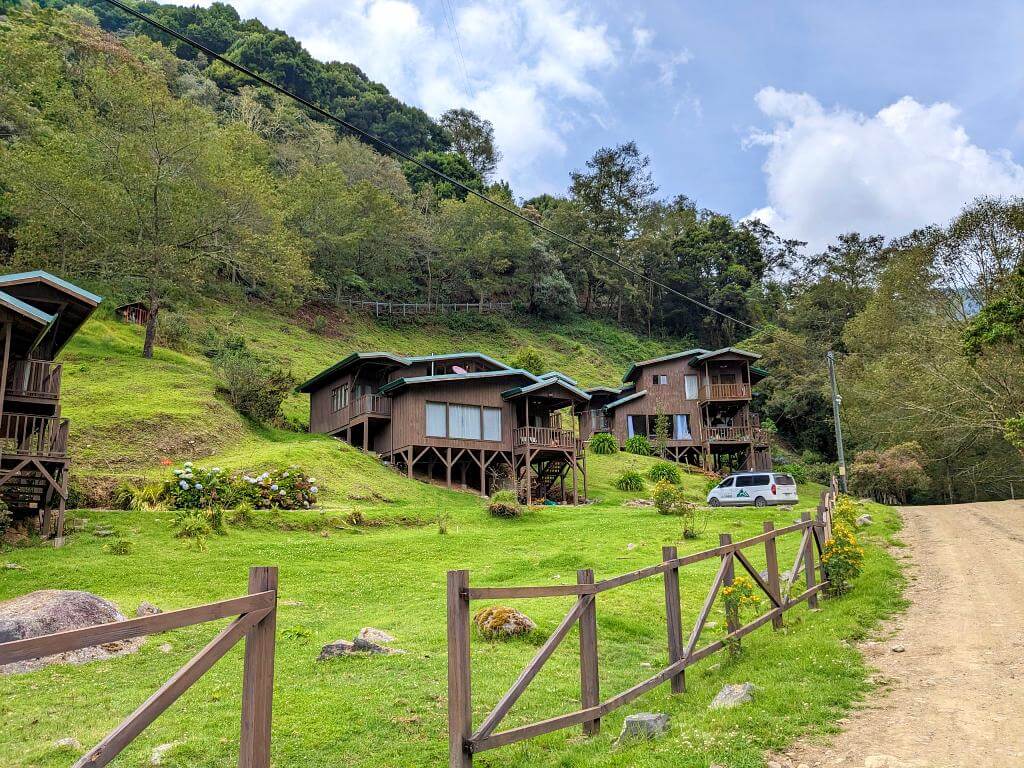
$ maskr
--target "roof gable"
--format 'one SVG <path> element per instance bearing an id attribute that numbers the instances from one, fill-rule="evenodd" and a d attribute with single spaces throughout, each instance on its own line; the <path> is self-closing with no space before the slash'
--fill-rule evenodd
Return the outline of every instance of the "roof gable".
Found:
<path id="1" fill-rule="evenodd" d="M 379 389 L 379 394 L 387 394 L 411 385 L 416 385 L 434 383 L 445 383 L 455 381 L 461 381 L 518 376 L 525 377 L 536 383 L 537 378 L 526 370 L 505 368 L 500 370 L 455 374 L 446 374 L 430 376 L 403 377 L 387 383 Z"/>
<path id="2" fill-rule="evenodd" d="M 42 270 L 24 272 L 9 274 L 0 276 L 0 287 L 35 282 L 41 282 L 55 289 L 70 295 L 94 307 L 102 301 L 102 297 Z"/>
<path id="3" fill-rule="evenodd" d="M 711 351 L 706 351 L 698 356 L 694 361 L 701 362 L 719 357 L 723 355 L 730 354 L 746 358 L 750 360 L 756 360 L 762 357 L 760 354 L 734 347 L 726 347 Z"/>
<path id="4" fill-rule="evenodd" d="M 692 357 L 706 353 L 708 351 L 701 348 L 695 348 L 651 359 L 632 363 L 623 378 L 623 382 L 628 382 L 633 380 L 642 368 L 651 365 L 674 360 Z"/>

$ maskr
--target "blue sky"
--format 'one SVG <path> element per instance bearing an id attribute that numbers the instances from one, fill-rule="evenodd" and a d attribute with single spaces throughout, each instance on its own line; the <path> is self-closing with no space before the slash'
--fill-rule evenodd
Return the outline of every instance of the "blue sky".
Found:
<path id="1" fill-rule="evenodd" d="M 244 17 L 255 16 L 300 38 L 317 58 L 352 61 L 398 96 L 436 116 L 451 106 L 468 106 L 493 122 L 504 158 L 499 170 L 519 195 L 565 192 L 570 170 L 581 167 L 596 148 L 634 139 L 650 157 L 661 196 L 687 195 L 703 206 L 741 217 L 757 214 L 782 233 L 821 247 L 836 233 L 853 229 L 893 236 L 927 223 L 948 221 L 966 201 L 980 194 L 1024 194 L 1024 55 L 1024 4 L 1005 2 L 774 2 L 588 2 L 560 0 L 232 0 Z"/>

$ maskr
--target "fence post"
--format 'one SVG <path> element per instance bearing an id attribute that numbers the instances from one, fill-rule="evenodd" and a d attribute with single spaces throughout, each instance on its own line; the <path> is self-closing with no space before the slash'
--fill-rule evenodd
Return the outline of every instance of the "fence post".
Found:
<path id="1" fill-rule="evenodd" d="M 732 552 L 722 555 L 723 559 L 728 559 L 724 574 L 722 585 L 723 587 L 732 585 L 735 576 L 733 558 Z M 727 630 L 729 634 L 739 629 L 739 625 L 735 617 L 731 616 L 727 612 Z M 727 546 L 732 544 L 732 539 L 730 534 L 724 533 L 719 536 L 720 542 L 720 546 Z"/>
<path id="2" fill-rule="evenodd" d="M 471 736 L 472 728 L 470 657 L 470 624 L 468 590 L 469 586 L 469 570 L 454 570 L 447 573 L 447 612 L 449 763 L 449 768 L 472 768 L 472 755 L 466 748 L 466 740 Z"/>
<path id="3" fill-rule="evenodd" d="M 781 592 L 776 539 L 774 536 L 765 540 L 767 583 L 774 597 L 778 599 L 780 605 L 784 605 Z M 783 628 L 783 618 L 781 612 L 772 621 L 773 628 L 777 630 Z M 774 532 L 774 525 L 772 521 L 763 521 L 763 532 L 767 534 Z"/>
<path id="4" fill-rule="evenodd" d="M 596 606 L 596 597 L 579 617 L 581 693 L 581 704 L 584 709 L 596 706 L 600 703 L 597 639 Z M 600 732 L 600 717 L 596 719 L 584 722 L 582 728 L 585 736 L 594 736 Z M 577 571 L 577 584 L 595 584 L 595 579 L 593 569 L 582 569 Z"/>
<path id="5" fill-rule="evenodd" d="M 814 539 L 815 533 L 813 527 L 808 529 L 809 535 L 806 536 L 806 547 L 804 555 L 804 559 L 807 589 L 812 589 L 816 584 L 816 570 L 814 554 L 815 550 Z M 808 598 L 808 607 L 814 609 L 818 608 L 818 600 L 816 592 Z M 809 512 L 803 512 L 801 516 L 801 522 L 811 522 L 811 517 Z"/>
<path id="6" fill-rule="evenodd" d="M 239 768 L 270 768 L 270 754 L 276 619 L 276 601 L 273 609 L 246 634 L 244 661 L 239 762 Z M 249 570 L 249 594 L 270 591 L 278 592 L 278 569 L 274 567 L 254 567 Z"/>
<path id="7" fill-rule="evenodd" d="M 683 647 L 680 600 L 679 573 L 678 567 L 670 567 L 664 571 L 664 581 L 668 643 L 668 653 L 670 666 L 683 658 Z M 682 671 L 671 677 L 671 692 L 676 694 L 685 692 L 685 671 Z M 673 546 L 664 546 L 662 550 L 663 561 L 667 562 L 677 559 L 677 549 Z"/>

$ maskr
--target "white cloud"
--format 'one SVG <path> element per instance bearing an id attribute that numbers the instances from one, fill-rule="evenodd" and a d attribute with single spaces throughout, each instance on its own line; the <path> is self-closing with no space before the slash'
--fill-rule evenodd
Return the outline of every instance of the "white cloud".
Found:
<path id="1" fill-rule="evenodd" d="M 453 10 L 463 58 L 443 16 L 431 20 L 410 0 L 342 0 L 327 4 L 298 0 L 288 3 L 271 0 L 230 0 L 244 17 L 255 16 L 296 36 L 317 59 L 353 62 L 372 79 L 384 83 L 396 97 L 419 106 L 435 117 L 450 107 L 467 106 L 493 122 L 503 160 L 497 174 L 515 181 L 517 193 L 530 194 L 550 185 L 543 158 L 564 155 L 573 125 L 606 107 L 596 77 L 618 65 L 617 44 L 604 25 L 591 20 L 586 4 L 573 0 L 474 0 Z"/>
<path id="2" fill-rule="evenodd" d="M 809 94 L 765 88 L 756 95 L 756 104 L 765 116 L 775 121 L 771 129 L 752 132 L 745 145 L 767 147 L 768 154 L 763 167 L 766 176 L 768 205 L 750 213 L 785 235 L 808 241 L 808 251 L 821 249 L 838 234 L 848 231 L 895 236 L 931 223 L 946 223 L 969 200 L 982 194 L 1003 195 L 1024 193 L 1024 169 L 1005 151 L 989 151 L 974 144 L 959 121 L 959 110 L 945 102 L 925 105 L 907 96 L 871 115 L 840 108 L 827 109 Z"/>
<path id="3" fill-rule="evenodd" d="M 668 87 L 672 86 L 675 80 L 677 69 L 681 66 L 691 61 L 694 55 L 688 50 L 684 49 L 661 58 L 658 63 L 659 73 L 658 82 L 662 85 Z"/>

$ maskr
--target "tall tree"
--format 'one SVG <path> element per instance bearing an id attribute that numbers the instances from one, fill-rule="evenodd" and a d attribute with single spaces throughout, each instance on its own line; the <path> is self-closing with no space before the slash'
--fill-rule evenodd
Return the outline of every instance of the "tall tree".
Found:
<path id="1" fill-rule="evenodd" d="M 495 146 L 493 124 L 470 110 L 463 108 L 447 110 L 439 119 L 439 123 L 450 135 L 453 149 L 465 156 L 484 182 L 489 182 L 502 156 Z"/>

